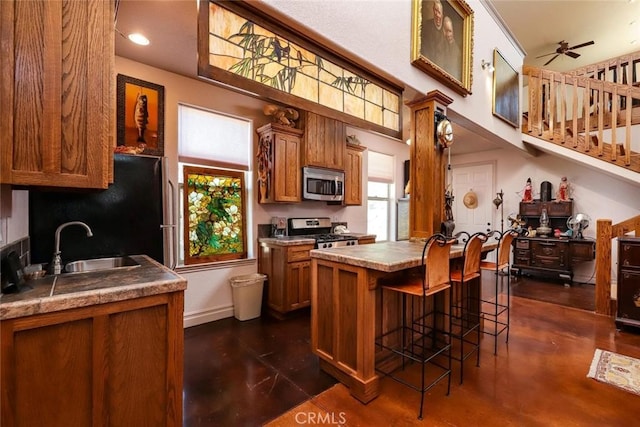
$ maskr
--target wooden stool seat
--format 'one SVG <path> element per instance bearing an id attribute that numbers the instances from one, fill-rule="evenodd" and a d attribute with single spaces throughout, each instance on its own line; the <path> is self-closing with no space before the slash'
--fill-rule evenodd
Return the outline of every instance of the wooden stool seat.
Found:
<path id="1" fill-rule="evenodd" d="M 510 268 L 510 260 L 511 246 L 514 238 L 517 237 L 517 232 L 511 229 L 504 232 L 496 230 L 489 233 L 489 236 L 493 236 L 498 240 L 498 244 L 496 256 L 496 261 L 481 261 L 480 266 L 480 270 L 493 271 L 495 275 L 494 295 L 486 296 L 481 297 L 481 313 L 485 322 L 483 333 L 490 335 L 494 337 L 494 355 L 497 355 L 497 341 L 498 337 L 502 332 L 506 332 L 506 343 L 508 343 L 510 322 L 510 279 L 511 275 Z M 506 303 L 500 303 L 500 288 L 499 290 L 500 274 L 506 270 L 507 279 L 506 294 Z"/>
<path id="2" fill-rule="evenodd" d="M 435 234 L 428 239 L 423 248 L 420 276 L 408 277 L 404 276 L 381 281 L 382 295 L 391 292 L 399 294 L 401 303 L 398 322 L 402 325 L 376 337 L 376 347 L 386 353 L 384 362 L 376 364 L 376 371 L 392 379 L 421 393 L 421 398 L 418 419 L 422 419 L 425 393 L 443 379 L 447 378 L 447 396 L 450 392 L 451 374 L 451 344 L 446 327 L 438 328 L 445 324 L 439 314 L 427 301 L 451 288 L 449 277 L 450 251 L 455 239 L 449 239 L 441 234 Z M 415 364 L 420 364 L 420 377 L 419 382 L 404 369 Z M 437 372 L 426 371 L 428 365 Z M 408 298 L 410 309 L 406 310 Z"/>
<path id="3" fill-rule="evenodd" d="M 464 260 L 461 268 L 450 272 L 451 282 L 454 287 L 450 310 L 451 324 L 451 337 L 459 341 L 459 352 L 453 353 L 452 358 L 460 363 L 460 384 L 463 384 L 464 372 L 464 361 L 474 353 L 476 354 L 476 366 L 480 365 L 480 340 L 481 330 L 479 309 L 474 309 L 479 302 L 477 298 L 472 298 L 470 286 L 472 282 L 480 277 L 480 266 L 483 243 L 488 239 L 484 233 L 476 233 L 472 235 L 466 232 L 460 232 L 455 237 L 466 242 L 463 251 Z"/>

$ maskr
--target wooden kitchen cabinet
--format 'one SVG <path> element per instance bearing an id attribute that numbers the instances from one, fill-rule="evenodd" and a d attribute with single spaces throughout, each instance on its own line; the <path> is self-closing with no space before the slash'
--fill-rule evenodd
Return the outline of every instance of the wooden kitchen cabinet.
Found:
<path id="1" fill-rule="evenodd" d="M 0 82 L 0 129 L 2 137 L 0 168 L 0 182 L 9 184 L 87 188 L 106 188 L 112 178 L 114 137 L 115 99 L 113 76 L 114 60 L 114 2 L 99 0 L 73 1 L 24 1 L 9 0 L 0 2 L 3 64 L 3 76 Z"/>
<path id="2" fill-rule="evenodd" d="M 303 112 L 301 115 L 301 128 L 304 132 L 304 136 L 302 142 L 301 152 L 302 166 L 313 166 L 338 170 L 344 170 L 346 140 L 345 136 L 344 123 L 334 119 L 329 118 L 310 112 Z"/>
<path id="3" fill-rule="evenodd" d="M 369 244 L 374 244 L 375 242 L 375 237 L 370 237 L 366 236 L 368 237 L 359 237 L 358 240 L 358 245 Z"/>
<path id="4" fill-rule="evenodd" d="M 103 425 L 126 426 L 182 426 L 183 358 L 183 291 L 179 291 L 61 311 L 3 320 L 1 340 L 2 396 L 1 424 L 8 426 L 92 426 Z"/>
<path id="5" fill-rule="evenodd" d="M 259 249 L 258 262 L 258 269 L 260 273 L 267 275 L 267 304 L 270 313 L 278 318 L 284 318 L 287 313 L 310 305 L 310 258 L 309 251 L 314 248 L 314 244 L 296 245 L 281 245 L 262 242 Z"/>
<path id="6" fill-rule="evenodd" d="M 366 147 L 359 146 L 359 145 L 347 144 L 346 149 L 345 165 L 344 169 L 345 175 L 345 192 L 343 204 L 347 206 L 354 205 L 362 205 L 362 154 Z"/>
<path id="7" fill-rule="evenodd" d="M 636 237 L 618 238 L 617 306 L 615 321 L 618 327 L 626 325 L 640 328 L 640 238 Z"/>
<path id="8" fill-rule="evenodd" d="M 274 123 L 270 123 L 261 127 L 257 131 L 259 136 L 258 155 L 258 203 L 293 203 L 301 201 L 301 183 L 300 150 L 302 130 L 296 129 Z"/>

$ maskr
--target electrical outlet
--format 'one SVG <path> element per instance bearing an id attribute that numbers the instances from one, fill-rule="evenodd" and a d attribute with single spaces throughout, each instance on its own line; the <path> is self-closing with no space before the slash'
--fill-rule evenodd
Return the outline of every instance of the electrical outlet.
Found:
<path id="1" fill-rule="evenodd" d="M 286 229 L 287 227 L 287 219 L 284 217 L 271 217 L 271 223 L 273 227 L 274 225 L 276 229 L 281 230 Z"/>

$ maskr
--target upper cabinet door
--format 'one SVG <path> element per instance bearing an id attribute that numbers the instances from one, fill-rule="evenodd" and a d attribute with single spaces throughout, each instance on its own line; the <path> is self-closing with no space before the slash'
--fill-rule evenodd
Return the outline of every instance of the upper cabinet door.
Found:
<path id="1" fill-rule="evenodd" d="M 344 170 L 345 148 L 346 142 L 344 128 L 344 123 L 334 119 L 332 119 L 309 112 L 305 112 L 302 119 L 304 134 L 302 152 L 302 166 L 313 166 L 339 170 Z"/>
<path id="2" fill-rule="evenodd" d="M 362 205 L 362 152 L 367 148 L 361 146 L 347 145 L 346 149 L 345 172 L 345 195 L 343 204 L 347 206 L 352 205 Z"/>
<path id="3" fill-rule="evenodd" d="M 114 140 L 115 95 L 113 88 L 114 48 L 113 31 L 114 19 L 113 2 L 100 0 L 66 1 L 50 1 L 44 0 L 24 1 L 6 0 L 0 2 L 3 72 L 0 83 L 0 129 L 2 137 L 0 183 L 86 188 L 106 188 L 111 178 Z"/>
<path id="4" fill-rule="evenodd" d="M 270 203 L 283 202 L 292 203 L 301 201 L 301 172 L 299 163 L 300 155 L 300 143 L 302 132 L 301 130 L 273 123 L 270 123 L 261 127 L 257 130 L 259 137 L 258 151 L 256 155 L 258 162 L 258 203 Z"/>

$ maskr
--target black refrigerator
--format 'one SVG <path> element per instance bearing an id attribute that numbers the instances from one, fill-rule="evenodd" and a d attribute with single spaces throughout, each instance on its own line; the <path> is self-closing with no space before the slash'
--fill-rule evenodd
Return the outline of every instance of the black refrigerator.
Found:
<path id="1" fill-rule="evenodd" d="M 166 158 L 158 157 L 114 154 L 114 182 L 105 190 L 36 189 L 29 191 L 29 232 L 32 263 L 50 263 L 53 256 L 56 230 L 61 224 L 72 221 L 82 221 L 92 229 L 93 237 L 87 237 L 84 227 L 72 225 L 64 228 L 60 234 L 60 248 L 63 264 L 76 260 L 102 257 L 144 254 L 174 269 L 176 252 L 175 207 L 175 188 L 166 177 Z"/>

